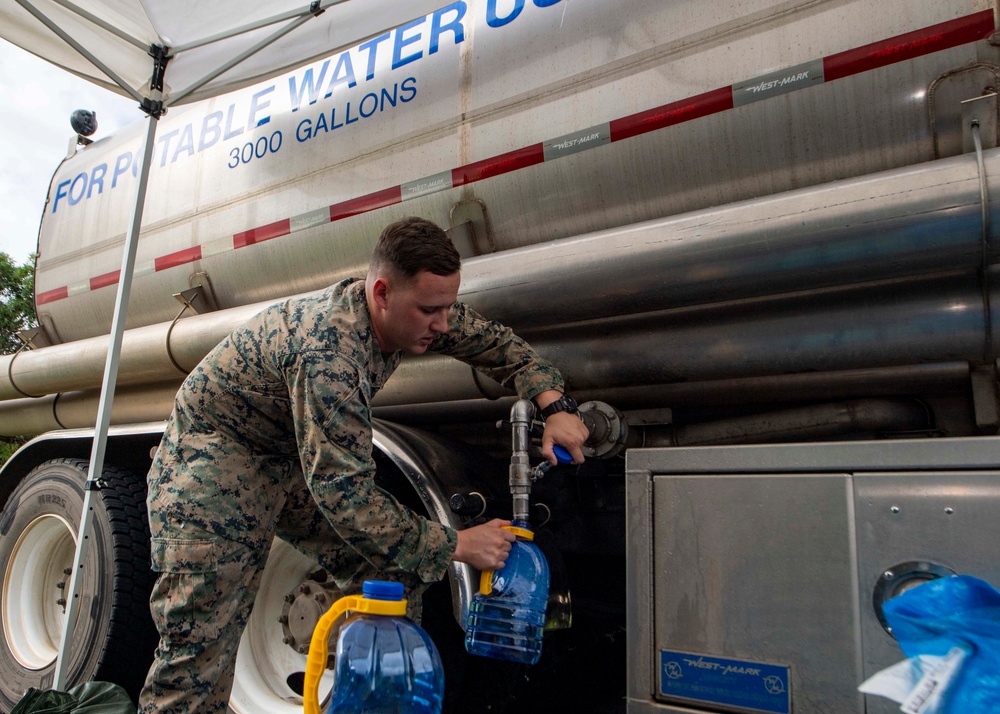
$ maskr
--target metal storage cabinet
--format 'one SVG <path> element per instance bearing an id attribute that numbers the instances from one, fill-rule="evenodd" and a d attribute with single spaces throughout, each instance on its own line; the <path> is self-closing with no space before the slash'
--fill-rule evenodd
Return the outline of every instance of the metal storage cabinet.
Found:
<path id="1" fill-rule="evenodd" d="M 978 437 L 936 441 L 882 441 L 629 450 L 627 455 L 629 712 L 801 712 L 889 714 L 899 707 L 888 699 L 861 696 L 855 688 L 866 678 L 904 657 L 880 622 L 876 602 L 939 574 L 965 573 L 1000 585 L 1000 437 Z"/>

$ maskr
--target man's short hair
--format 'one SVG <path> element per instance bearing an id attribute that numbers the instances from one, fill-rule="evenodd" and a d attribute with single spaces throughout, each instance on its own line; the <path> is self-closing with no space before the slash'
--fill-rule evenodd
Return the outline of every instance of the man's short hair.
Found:
<path id="1" fill-rule="evenodd" d="M 417 217 L 408 217 L 386 226 L 379 238 L 370 259 L 369 270 L 375 276 L 382 270 L 389 269 L 408 279 L 425 270 L 440 276 L 452 275 L 461 269 L 461 260 L 458 252 L 446 233 L 436 223 Z"/>

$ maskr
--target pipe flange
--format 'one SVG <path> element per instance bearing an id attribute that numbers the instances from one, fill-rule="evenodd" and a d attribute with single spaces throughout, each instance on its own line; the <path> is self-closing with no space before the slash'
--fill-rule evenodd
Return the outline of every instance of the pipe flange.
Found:
<path id="1" fill-rule="evenodd" d="M 884 570 L 875 584 L 872 601 L 876 616 L 882 627 L 888 634 L 892 635 L 892 629 L 885 617 L 883 610 L 884 604 L 893 598 L 920 584 L 943 577 L 948 577 L 956 575 L 955 571 L 943 565 L 927 561 L 908 561 L 891 566 Z"/>
<path id="2" fill-rule="evenodd" d="M 620 412 L 608 404 L 600 401 L 589 401 L 579 405 L 579 415 L 588 427 L 591 434 L 583 448 L 585 457 L 608 458 L 619 455 L 625 448 L 628 427 Z"/>

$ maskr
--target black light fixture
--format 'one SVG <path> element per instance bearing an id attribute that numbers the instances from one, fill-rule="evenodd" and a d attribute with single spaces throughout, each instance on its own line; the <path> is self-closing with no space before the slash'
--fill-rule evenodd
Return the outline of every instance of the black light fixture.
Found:
<path id="1" fill-rule="evenodd" d="M 91 139 L 87 138 L 96 132 L 98 124 L 95 112 L 83 109 L 78 109 L 73 111 L 70 117 L 70 125 L 77 134 L 77 144 L 82 145 L 86 145 L 92 143 Z"/>

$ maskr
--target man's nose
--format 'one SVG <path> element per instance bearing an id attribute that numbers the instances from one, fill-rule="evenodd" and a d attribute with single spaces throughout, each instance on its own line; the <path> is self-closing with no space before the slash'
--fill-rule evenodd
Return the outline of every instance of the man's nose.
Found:
<path id="1" fill-rule="evenodd" d="M 436 333 L 440 333 L 446 331 L 447 327 L 447 312 L 445 311 L 435 313 L 429 328 Z"/>

